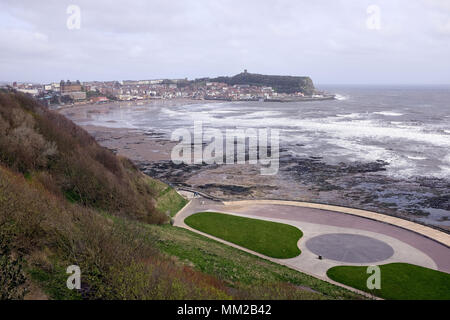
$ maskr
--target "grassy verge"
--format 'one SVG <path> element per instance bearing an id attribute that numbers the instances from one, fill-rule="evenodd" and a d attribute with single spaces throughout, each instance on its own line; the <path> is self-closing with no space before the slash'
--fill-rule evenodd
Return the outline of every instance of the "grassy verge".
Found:
<path id="1" fill-rule="evenodd" d="M 297 245 L 298 240 L 303 236 L 302 232 L 298 229 L 289 225 L 267 221 L 211 212 L 201 212 L 190 216 L 185 219 L 185 223 L 191 227 L 246 248 L 273 258 L 290 258 L 300 255 L 300 250 Z"/>
<path id="2" fill-rule="evenodd" d="M 276 287 L 275 284 L 282 283 L 288 283 L 302 292 L 302 296 L 296 299 L 361 299 L 361 296 L 341 287 L 329 283 L 281 265 L 269 261 L 213 240 L 185 229 L 166 225 L 162 226 L 144 225 L 151 237 L 157 239 L 157 246 L 163 252 L 171 256 L 175 256 L 183 263 L 207 274 L 213 275 L 231 287 L 246 288 L 255 294 L 257 290 L 263 290 L 260 288 Z M 267 299 L 277 299 L 285 297 L 276 292 L 269 295 Z M 258 299 L 263 297 L 257 295 Z"/>
<path id="3" fill-rule="evenodd" d="M 152 178 L 147 177 L 148 184 L 155 195 L 156 205 L 156 209 L 161 213 L 168 214 L 172 217 L 187 204 L 188 201 L 178 194 L 176 190 L 162 182 Z"/>
<path id="4" fill-rule="evenodd" d="M 39 285 L 47 295 L 53 299 L 60 300 L 81 300 L 81 294 L 76 290 L 71 290 L 67 288 L 66 281 L 70 274 L 67 274 L 65 269 L 56 263 L 54 270 L 45 270 L 41 268 L 34 267 L 29 269 L 28 272 L 33 280 L 39 284 Z"/>
<path id="5" fill-rule="evenodd" d="M 334 267 L 328 270 L 327 274 L 331 279 L 358 289 L 369 292 L 382 298 L 389 299 L 412 300 L 424 300 L 428 299 L 433 300 L 437 299 L 444 300 L 450 300 L 450 274 L 414 265 L 401 263 L 393 263 L 380 266 L 381 272 L 381 290 L 368 290 L 366 283 L 367 279 L 370 275 L 366 273 L 367 267 L 353 266 L 342 266 Z"/>
<path id="6" fill-rule="evenodd" d="M 169 213 L 171 217 L 172 217 L 187 204 L 188 201 L 178 194 L 176 190 L 170 187 L 167 187 L 166 191 L 161 195 L 157 199 L 157 203 L 156 208 L 159 212 L 164 213 Z"/>

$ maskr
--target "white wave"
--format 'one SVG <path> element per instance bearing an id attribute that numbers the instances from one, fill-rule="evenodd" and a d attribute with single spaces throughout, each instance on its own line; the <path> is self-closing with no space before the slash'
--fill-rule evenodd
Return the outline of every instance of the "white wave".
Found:
<path id="1" fill-rule="evenodd" d="M 406 157 L 412 160 L 424 160 L 428 159 L 426 157 L 414 156 L 408 156 Z"/>
<path id="2" fill-rule="evenodd" d="M 352 113 L 348 114 L 338 114 L 335 116 L 342 118 L 358 118 L 362 116 L 362 114 L 360 113 Z"/>
<path id="3" fill-rule="evenodd" d="M 292 125 L 294 121 L 296 126 L 301 129 L 307 129 L 313 131 L 327 132 L 332 134 L 341 138 L 360 138 L 395 139 L 404 139 L 426 143 L 441 146 L 450 147 L 450 138 L 446 135 L 435 133 L 430 133 L 424 132 L 419 128 L 407 128 L 389 127 L 383 126 L 376 122 L 365 120 L 347 122 L 324 122 L 309 120 L 298 120 L 296 121 L 285 119 L 284 126 Z"/>
<path id="4" fill-rule="evenodd" d="M 394 158 L 394 154 L 390 151 L 382 147 L 373 146 L 360 144 L 357 141 L 337 138 L 328 138 L 323 140 L 329 144 L 333 145 L 339 148 L 339 151 L 334 148 L 329 150 L 324 150 L 324 152 L 328 152 L 332 155 L 346 156 L 353 161 L 363 161 L 372 162 L 381 159 L 389 162 L 391 160 Z"/>
<path id="5" fill-rule="evenodd" d="M 389 111 L 381 111 L 379 112 L 374 112 L 374 114 L 377 114 L 387 116 L 402 116 L 403 114 L 401 113 Z"/>
<path id="6" fill-rule="evenodd" d="M 335 99 L 341 101 L 343 101 L 348 100 L 348 96 L 341 95 L 339 94 L 335 94 Z"/>
<path id="7" fill-rule="evenodd" d="M 388 175 L 392 177 L 401 178 L 423 175 L 423 172 L 415 161 L 411 161 L 393 151 L 383 147 L 359 144 L 357 141 L 346 140 L 335 138 L 337 139 L 327 139 L 327 144 L 336 146 L 338 148 L 328 147 L 319 153 L 327 163 L 333 163 L 333 159 L 337 158 L 339 159 L 343 157 L 348 161 L 354 161 L 373 162 L 379 160 L 385 161 L 390 164 L 387 167 L 387 171 L 380 173 Z M 444 178 L 446 174 L 441 171 L 435 173 Z"/>
<path id="8" fill-rule="evenodd" d="M 255 112 L 248 113 L 234 117 L 232 118 L 245 119 L 264 119 L 281 115 L 283 114 L 277 111 L 257 111 Z"/>
<path id="9" fill-rule="evenodd" d="M 251 112 L 241 115 L 236 115 L 220 117 L 206 110 L 198 110 L 187 108 L 182 110 L 169 108 L 162 108 L 161 112 L 166 116 L 177 119 L 180 124 L 192 125 L 195 121 L 202 121 L 206 124 L 219 128 L 234 127 L 260 128 L 262 127 L 283 129 L 284 128 L 303 133 L 308 132 L 320 137 L 336 137 L 340 139 L 353 140 L 364 138 L 381 140 L 402 139 L 439 146 L 450 148 L 450 138 L 448 134 L 442 132 L 425 132 L 425 128 L 418 126 L 394 126 L 383 124 L 382 122 L 371 120 L 355 120 L 360 114 L 356 113 L 344 114 L 337 117 L 323 118 L 318 119 L 310 118 L 303 119 L 296 115 L 280 117 L 281 111 L 270 110 Z M 107 126 L 134 128 L 137 124 L 135 119 L 131 119 L 125 111 L 123 114 L 96 118 L 93 122 L 103 122 L 99 125 Z M 107 123 L 108 120 L 115 120 L 120 122 L 115 124 Z M 229 109 L 222 109 L 222 111 L 228 111 Z"/>

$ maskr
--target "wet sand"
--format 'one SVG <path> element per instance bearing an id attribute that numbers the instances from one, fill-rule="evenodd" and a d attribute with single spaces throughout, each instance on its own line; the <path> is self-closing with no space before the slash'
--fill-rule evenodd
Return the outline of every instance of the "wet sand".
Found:
<path id="1" fill-rule="evenodd" d="M 156 161 L 169 160 L 171 151 L 175 143 L 167 140 L 159 138 L 157 134 L 153 136 L 150 134 L 124 128 L 111 128 L 89 125 L 83 125 L 82 127 L 86 130 L 103 146 L 111 150 L 117 154 L 131 159 L 134 161 Z"/>
<path id="2" fill-rule="evenodd" d="M 129 108 L 138 109 L 143 105 L 149 105 L 169 107 L 176 105 L 198 104 L 200 100 L 182 99 L 174 99 L 172 100 L 151 100 L 132 102 L 113 102 L 102 104 L 88 104 L 62 108 L 57 111 L 64 115 L 85 129 L 103 146 L 111 150 L 119 155 L 127 157 L 134 161 L 148 161 L 152 162 L 166 160 L 170 160 L 170 154 L 173 147 L 176 143 L 166 139 L 162 135 L 155 131 L 150 130 L 144 131 L 133 128 L 115 127 L 116 121 L 111 121 L 111 127 L 100 126 L 89 124 L 95 114 L 107 114 L 121 108 Z"/>

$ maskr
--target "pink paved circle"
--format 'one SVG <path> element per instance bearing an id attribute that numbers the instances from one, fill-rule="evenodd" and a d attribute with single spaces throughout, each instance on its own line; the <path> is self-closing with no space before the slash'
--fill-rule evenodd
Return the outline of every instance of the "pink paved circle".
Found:
<path id="1" fill-rule="evenodd" d="M 366 236 L 354 234 L 336 233 L 325 234 L 314 237 L 308 240 L 305 245 L 312 252 L 323 257 L 324 258 L 342 262 L 355 263 L 371 263 L 385 260 L 391 257 L 394 253 L 393 248 L 385 242 Z"/>

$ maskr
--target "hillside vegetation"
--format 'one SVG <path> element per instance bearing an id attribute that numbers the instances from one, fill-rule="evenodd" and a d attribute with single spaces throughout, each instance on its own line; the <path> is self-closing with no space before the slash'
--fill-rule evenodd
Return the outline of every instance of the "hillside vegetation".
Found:
<path id="1" fill-rule="evenodd" d="M 92 208 L 109 211 L 151 223 L 163 223 L 167 217 L 156 210 L 151 189 L 140 174 L 129 160 L 117 157 L 109 151 L 99 146 L 89 134 L 61 115 L 49 111 L 30 98 L 20 94 L 2 93 L 0 97 L 0 160 L 6 167 L 23 174 L 29 179 L 40 183 L 55 196 L 64 196 L 69 200 Z"/>
<path id="2" fill-rule="evenodd" d="M 219 281 L 183 266 L 160 254 L 152 241 L 136 228 L 136 221 L 157 224 L 165 223 L 168 218 L 164 211 L 178 210 L 177 205 L 184 205 L 179 199 L 175 206 L 168 206 L 163 198 L 163 208 L 158 210 L 161 184 L 140 173 L 129 160 L 117 157 L 109 151 L 101 147 L 83 130 L 62 116 L 49 111 L 27 96 L 17 93 L 2 91 L 0 95 L 0 270 L 0 298 L 46 297 L 55 298 L 142 298 L 225 298 L 229 297 L 220 286 Z M 72 292 L 66 288 L 66 267 L 73 264 L 79 265 L 82 271 L 83 287 L 81 292 Z M 120 222 L 114 222 L 109 216 L 121 217 Z"/>
<path id="3" fill-rule="evenodd" d="M 203 299 L 262 298 L 285 299 L 354 298 L 359 297 L 346 290 L 286 268 L 270 264 L 259 269 L 259 279 L 269 279 L 249 284 L 247 275 L 254 270 L 253 265 L 269 263 L 250 255 L 245 255 L 245 263 L 241 263 L 242 255 L 239 251 L 191 234 L 167 224 L 168 216 L 176 213 L 187 202 L 170 187 L 139 172 L 129 160 L 118 157 L 98 145 L 85 131 L 62 116 L 48 110 L 24 94 L 0 90 L 0 299 Z M 71 265 L 79 265 L 82 276 L 82 287 L 80 291 L 66 289 L 66 268 Z M 222 271 L 231 266 L 237 277 L 227 272 L 209 272 L 218 267 L 217 263 L 224 263 Z M 216 259 L 207 268 L 202 259 L 209 257 Z M 290 274 L 288 277 L 272 275 L 277 272 Z M 203 249 L 195 247 L 196 242 L 199 246 L 208 245 Z M 200 250 L 208 253 L 199 256 Z M 276 271 L 278 267 L 285 271 Z"/>

